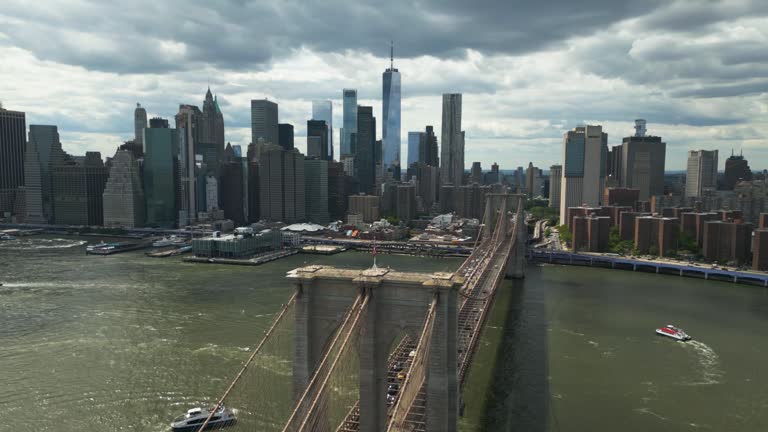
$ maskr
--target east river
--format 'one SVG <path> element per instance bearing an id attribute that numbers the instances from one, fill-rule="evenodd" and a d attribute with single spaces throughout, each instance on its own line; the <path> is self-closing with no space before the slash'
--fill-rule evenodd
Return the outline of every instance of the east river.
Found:
<path id="1" fill-rule="evenodd" d="M 768 291 L 759 287 L 602 269 L 545 265 L 529 267 L 526 281 L 506 281 L 498 293 L 464 392 L 463 431 L 759 431 L 768 429 Z M 0 431 L 166 431 L 172 418 L 190 407 L 211 402 L 219 396 L 294 288 L 284 274 L 297 266 L 314 263 L 361 268 L 370 265 L 370 255 L 350 252 L 328 257 L 297 255 L 258 267 L 188 264 L 177 258 L 154 259 L 137 252 L 102 257 L 84 255 L 84 238 L 35 237 L 0 243 L 0 391 Z M 461 260 L 379 255 L 379 264 L 406 271 L 451 271 Z M 272 375 L 272 388 L 256 389 L 269 398 L 290 387 L 290 364 L 278 360 L 260 365 Z M 654 336 L 654 328 L 670 323 L 679 325 L 695 338 L 691 343 L 680 343 Z"/>

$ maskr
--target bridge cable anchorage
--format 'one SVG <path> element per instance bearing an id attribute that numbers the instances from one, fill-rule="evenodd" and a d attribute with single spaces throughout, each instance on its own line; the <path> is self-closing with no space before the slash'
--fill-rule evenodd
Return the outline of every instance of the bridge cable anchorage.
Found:
<path id="1" fill-rule="evenodd" d="M 356 328 L 361 315 L 368 303 L 368 297 L 360 292 L 347 312 L 333 339 L 301 396 L 297 402 L 282 432 L 302 431 L 307 425 L 309 419 L 315 414 L 313 412 L 333 370 L 346 347 L 350 336 Z M 300 415 L 300 411 L 308 397 L 311 397 L 310 404 L 306 412 Z M 322 380 L 319 387 L 315 386 L 320 378 Z M 331 354 L 336 351 L 334 358 L 330 360 Z M 294 423 L 302 421 L 296 428 Z M 343 341 L 339 344 L 343 334 Z M 316 393 L 310 396 L 311 391 Z"/>
<path id="2" fill-rule="evenodd" d="M 282 309 L 271 325 L 269 329 L 265 332 L 264 336 L 226 390 L 206 419 L 196 431 L 200 432 L 204 431 L 211 419 L 221 407 L 226 399 L 239 381 L 248 367 L 253 361 L 256 356 L 260 351 L 270 337 L 277 326 L 285 315 L 288 309 L 294 304 L 297 295 L 294 291 L 294 293 L 286 304 L 283 305 Z"/>
<path id="3" fill-rule="evenodd" d="M 435 294 L 430 305 L 420 337 L 410 367 L 403 383 L 399 390 L 398 398 L 392 411 L 390 420 L 387 431 L 400 431 L 405 432 L 409 430 L 406 425 L 408 415 L 416 398 L 421 391 L 426 381 L 426 366 L 431 344 L 432 332 L 434 325 L 435 311 L 439 296 Z"/>

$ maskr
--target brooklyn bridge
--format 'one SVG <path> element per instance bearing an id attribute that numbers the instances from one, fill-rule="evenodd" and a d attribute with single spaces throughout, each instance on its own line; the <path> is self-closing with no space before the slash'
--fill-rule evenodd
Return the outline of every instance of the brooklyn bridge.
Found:
<path id="1" fill-rule="evenodd" d="M 238 410 L 238 422 L 231 430 L 266 430 L 263 420 L 267 413 L 272 420 L 270 429 L 287 431 L 456 431 L 463 402 L 462 387 L 495 293 L 504 278 L 524 278 L 527 230 L 524 218 L 524 195 L 488 194 L 486 199 L 482 230 L 472 253 L 454 273 L 433 273 L 403 272 L 374 265 L 364 270 L 315 265 L 295 269 L 286 275 L 295 283 L 295 290 L 218 401 L 216 407 L 227 406 Z M 292 383 L 292 406 L 277 413 L 267 404 L 248 404 L 248 396 L 255 389 L 268 399 L 270 392 L 280 393 L 280 389 L 272 388 L 262 375 L 269 373 L 262 365 L 279 355 L 280 349 L 290 350 Z M 203 431 L 215 410 L 197 430 Z"/>

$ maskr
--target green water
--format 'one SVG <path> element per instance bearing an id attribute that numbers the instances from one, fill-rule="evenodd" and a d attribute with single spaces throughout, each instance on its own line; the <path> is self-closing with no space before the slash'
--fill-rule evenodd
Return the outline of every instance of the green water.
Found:
<path id="1" fill-rule="evenodd" d="M 464 392 L 465 414 L 461 424 L 464 431 L 678 431 L 683 430 L 768 431 L 768 374 L 764 372 L 768 351 L 768 291 L 762 288 L 661 275 L 561 266 L 531 267 L 525 281 L 506 281 L 497 296 Z M 257 267 L 187 264 L 176 258 L 152 259 L 138 252 L 101 257 L 85 256 L 81 239 L 28 238 L 0 244 L 0 354 L 0 431 L 164 431 L 172 418 L 189 407 L 214 402 L 293 290 L 284 273 L 307 262 L 361 268 L 370 265 L 370 256 L 351 252 L 328 257 L 299 255 Z M 242 417 L 255 415 L 264 430 L 274 430 L 287 413 L 290 396 L 290 328 L 281 328 L 270 356 L 260 360 L 254 369 L 261 372 L 250 393 L 234 396 L 258 401 L 262 412 L 247 411 Z M 380 264 L 411 271 L 451 271 L 461 261 L 379 255 Z M 681 326 L 696 339 L 687 345 L 654 336 L 653 329 L 670 322 Z"/>
<path id="2" fill-rule="evenodd" d="M 0 242 L 0 321 L 0 431 L 165 431 L 172 418 L 189 408 L 216 401 L 294 289 L 284 273 L 303 264 L 324 263 L 339 266 L 363 268 L 371 264 L 370 254 L 346 253 L 333 256 L 297 255 L 257 267 L 182 263 L 178 258 L 147 258 L 140 251 L 108 256 L 85 256 L 82 240 L 29 237 L 16 242 Z M 287 419 L 291 392 L 290 335 L 278 335 L 282 345 L 264 350 L 274 355 L 251 369 L 260 376 L 249 395 L 235 394 L 235 399 L 254 398 L 263 405 L 260 424 L 267 430 L 276 429 L 280 418 Z M 460 260 L 378 255 L 378 265 L 413 271 L 451 271 L 460 265 Z"/>
<path id="3" fill-rule="evenodd" d="M 507 281 L 499 292 L 465 389 L 466 415 L 461 424 L 464 431 L 694 431 L 703 430 L 745 432 L 768 430 L 768 338 L 768 290 L 758 287 L 660 275 L 566 266 L 530 267 L 525 282 Z M 695 338 L 686 344 L 655 336 L 654 328 L 667 324 L 679 325 Z"/>

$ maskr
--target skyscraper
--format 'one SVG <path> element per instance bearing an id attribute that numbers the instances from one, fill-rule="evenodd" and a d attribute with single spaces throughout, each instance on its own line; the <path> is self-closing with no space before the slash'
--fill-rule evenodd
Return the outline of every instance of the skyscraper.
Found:
<path id="1" fill-rule="evenodd" d="M 562 176 L 562 165 L 557 164 L 550 167 L 550 186 L 549 203 L 549 207 L 559 209 L 560 203 L 561 190 Z"/>
<path id="2" fill-rule="evenodd" d="M 326 145 L 326 150 L 327 160 L 333 160 L 334 156 L 333 143 L 333 126 L 332 119 L 333 115 L 332 102 L 329 100 L 318 100 L 312 102 L 312 120 L 324 120 L 327 127 L 327 136 L 325 141 Z"/>
<path id="3" fill-rule="evenodd" d="M 24 223 L 41 224 L 48 223 L 43 210 L 41 163 L 36 141 L 28 140 L 24 157 L 24 194 L 25 210 Z"/>
<path id="4" fill-rule="evenodd" d="M 51 174 L 53 166 L 63 163 L 64 159 L 64 155 L 58 133 L 57 126 L 49 125 L 29 125 L 29 141 L 35 143 L 36 150 L 38 154 L 38 160 L 39 166 L 42 204 L 45 223 L 52 223 L 54 219 L 54 199 L 52 193 L 52 179 Z"/>
<path id="5" fill-rule="evenodd" d="M 599 206 L 602 200 L 604 187 L 607 155 L 607 134 L 602 132 L 602 126 L 589 125 L 575 128 L 564 135 L 563 156 L 564 166 L 561 187 L 560 207 L 561 223 L 568 225 L 569 221 L 565 218 L 568 208 L 584 205 L 595 207 Z"/>
<path id="6" fill-rule="evenodd" d="M 356 143 L 356 149 L 354 164 L 356 173 L 359 183 L 359 190 L 364 193 L 372 194 L 374 187 L 376 178 L 375 165 L 376 122 L 371 106 L 359 106 L 357 117 L 357 131 L 353 138 Z"/>
<path id="7" fill-rule="evenodd" d="M 237 226 L 245 224 L 245 208 L 243 204 L 246 198 L 244 187 L 245 185 L 243 166 L 235 154 L 231 144 L 227 144 L 224 153 L 219 184 L 219 196 L 221 203 L 221 207 L 226 218 L 232 220 Z"/>
<path id="8" fill-rule="evenodd" d="M 95 226 L 103 224 L 103 194 L 108 175 L 108 169 L 104 165 L 99 152 L 87 152 L 85 157 L 81 159 L 69 160 L 52 168 L 55 215 L 55 224 Z"/>
<path id="9" fill-rule="evenodd" d="M 132 228 L 143 226 L 145 221 L 145 198 L 142 186 L 141 174 L 138 162 L 134 158 L 130 151 L 118 150 L 112 160 L 112 165 L 109 171 L 109 176 L 103 192 L 103 208 L 104 226 Z M 142 142 L 143 140 L 144 130 L 142 130 Z"/>
<path id="10" fill-rule="evenodd" d="M 180 105 L 179 113 L 175 116 L 176 126 L 178 132 L 179 142 L 180 196 L 178 223 L 180 228 L 196 221 L 197 206 L 196 160 L 197 148 L 200 142 L 201 133 L 202 113 L 198 107 L 190 105 Z"/>
<path id="11" fill-rule="evenodd" d="M 340 135 L 341 137 L 341 145 L 340 152 L 342 156 L 353 155 L 355 152 L 352 141 L 352 135 L 357 133 L 357 114 L 358 110 L 357 105 L 357 90 L 353 89 L 343 89 L 343 127 Z"/>
<path id="12" fill-rule="evenodd" d="M 294 125 L 286 123 L 278 124 L 278 143 L 283 149 L 288 150 L 292 150 L 294 147 Z"/>
<path id="13" fill-rule="evenodd" d="M 306 205 L 306 216 L 308 221 L 313 223 L 325 225 L 329 222 L 328 193 L 328 166 L 329 162 L 327 160 L 307 159 L 304 163 L 305 189 Z"/>
<path id="14" fill-rule="evenodd" d="M 314 119 L 307 121 L 307 152 L 308 156 L 318 157 L 319 159 L 326 160 L 330 160 L 331 156 L 328 152 L 328 125 L 324 120 Z M 317 141 L 317 145 L 309 145 L 313 138 Z"/>
<path id="15" fill-rule="evenodd" d="M 419 152 L 419 161 L 427 165 L 435 167 L 439 167 L 438 148 L 437 138 L 434 133 L 433 126 L 426 126 L 425 132 L 420 135 Z"/>
<path id="16" fill-rule="evenodd" d="M 688 152 L 687 170 L 685 192 L 685 197 L 700 197 L 705 189 L 715 189 L 717 180 L 718 154 L 718 150 L 706 151 L 708 150 L 693 150 Z"/>
<path id="17" fill-rule="evenodd" d="M 201 142 L 214 144 L 210 148 L 215 149 L 216 161 L 217 163 L 221 161 L 223 156 L 225 141 L 224 119 L 216 98 L 215 99 L 208 87 L 203 105 L 202 118 L 202 125 Z"/>
<path id="18" fill-rule="evenodd" d="M 260 192 L 259 196 L 260 202 L 259 208 L 262 219 L 292 223 L 304 220 L 306 207 L 305 196 L 304 156 L 296 150 L 286 151 L 277 145 L 265 144 L 259 166 L 259 184 Z"/>
<path id="19" fill-rule="evenodd" d="M 482 185 L 482 171 L 481 162 L 476 161 L 472 163 L 470 180 L 471 179 L 470 183 L 476 183 Z"/>
<path id="20" fill-rule="evenodd" d="M 141 107 L 141 106 L 138 102 L 136 108 L 134 112 L 134 129 L 135 133 L 134 142 L 143 148 L 143 131 L 147 126 L 147 114 L 145 108 Z"/>
<path id="21" fill-rule="evenodd" d="M 251 100 L 251 117 L 252 131 L 251 142 L 257 145 L 259 138 L 263 139 L 265 143 L 275 144 L 279 144 L 278 135 L 278 105 L 274 102 L 264 99 L 259 100 Z"/>
<path id="22" fill-rule="evenodd" d="M 169 128 L 169 124 L 168 120 L 160 117 L 154 117 L 149 120 L 149 127 L 152 128 Z"/>
<path id="23" fill-rule="evenodd" d="M 421 132 L 408 132 L 408 145 L 407 166 L 409 167 L 415 162 L 419 161 L 419 150 L 420 142 L 423 140 L 422 135 L 425 133 Z"/>
<path id="24" fill-rule="evenodd" d="M 15 195 L 19 187 L 24 185 L 24 154 L 26 142 L 26 130 L 25 113 L 3 109 L 0 104 L 0 217 L 3 217 L 5 212 L 11 212 L 13 208 Z"/>
<path id="25" fill-rule="evenodd" d="M 383 74 L 383 94 L 382 99 L 383 107 L 382 111 L 383 115 L 382 132 L 383 149 L 382 162 L 384 170 L 396 162 L 400 166 L 400 151 L 401 145 L 400 141 L 401 121 L 401 77 L 399 71 L 393 67 L 393 45 L 391 46 L 391 62 L 390 67 Z"/>
<path id="26" fill-rule="evenodd" d="M 724 178 L 725 188 L 729 190 L 733 190 L 736 184 L 740 181 L 748 181 L 752 180 L 752 172 L 747 161 L 742 154 L 736 156 L 732 150 L 732 155 L 725 160 L 725 169 Z"/>
<path id="27" fill-rule="evenodd" d="M 442 116 L 441 153 L 441 184 L 451 184 L 455 186 L 459 186 L 463 184 L 464 165 L 464 133 L 461 129 L 462 94 L 443 94 Z"/>
<path id="28" fill-rule="evenodd" d="M 176 226 L 180 197 L 179 193 L 180 183 L 179 173 L 180 169 L 179 158 L 179 136 L 176 129 L 162 127 L 145 129 L 144 133 L 145 151 L 143 171 L 146 208 L 146 225 L 153 227 L 170 228 Z"/>
<path id="29" fill-rule="evenodd" d="M 614 147 L 614 159 L 619 165 L 617 176 L 620 186 L 627 188 L 634 188 L 640 191 L 639 200 L 644 201 L 649 201 L 651 196 L 664 194 L 664 178 L 666 143 L 662 141 L 661 137 L 653 136 L 646 136 L 646 124 L 644 120 L 636 120 L 636 135 L 629 137 L 625 137 L 621 146 L 621 154 L 617 155 Z M 614 162 L 613 166 L 618 165 Z"/>
<path id="30" fill-rule="evenodd" d="M 534 198 L 541 195 L 541 187 L 543 183 L 542 178 L 541 170 L 533 165 L 530 161 L 526 171 L 525 189 L 527 193 L 529 198 Z"/>

